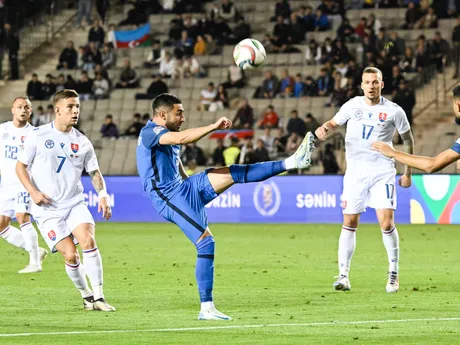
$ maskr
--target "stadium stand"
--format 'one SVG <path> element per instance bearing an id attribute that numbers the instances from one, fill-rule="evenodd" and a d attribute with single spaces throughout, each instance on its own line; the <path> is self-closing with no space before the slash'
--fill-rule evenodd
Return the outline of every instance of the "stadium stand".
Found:
<path id="1" fill-rule="evenodd" d="M 456 23 L 452 18 L 437 20 L 437 28 L 406 30 L 402 28 L 406 20 L 408 8 L 348 9 L 345 15 L 354 29 L 366 21 L 366 28 L 361 33 L 364 37 L 376 29 L 376 41 L 367 45 L 361 43 L 357 33 L 344 38 L 348 56 L 342 54 L 344 49 L 334 46 L 341 19 L 339 14 L 329 14 L 329 27 L 324 31 L 308 32 L 299 39 L 286 43 L 289 53 L 277 53 L 270 47 L 281 43 L 272 38 L 282 29 L 295 36 L 296 16 L 303 17 L 310 6 L 314 12 L 319 6 L 325 12 L 333 1 L 289 1 L 291 13 L 287 14 L 272 0 L 246 2 L 235 0 L 233 10 L 220 6 L 220 1 L 203 5 L 209 16 L 228 15 L 228 27 L 234 30 L 234 36 L 216 35 L 215 41 L 223 43 L 218 54 L 203 54 L 209 47 L 197 47 L 193 61 L 187 61 L 187 67 L 177 57 L 182 53 L 170 45 L 163 47 L 172 54 L 176 64 L 174 71 L 178 77 L 163 78 L 170 92 L 179 95 L 187 112 L 186 127 L 206 125 L 221 116 L 235 117 L 240 99 L 246 96 L 254 112 L 256 125 L 269 105 L 273 106 L 280 119 L 280 127 L 286 127 L 292 111 L 297 110 L 302 120 L 311 113 L 319 124 L 333 116 L 336 110 L 330 103 L 339 105 L 358 92 L 356 85 L 345 86 L 352 76 L 345 74 L 351 58 L 359 64 L 374 64 L 383 69 L 387 85 L 391 85 L 393 63 L 386 64 L 392 49 L 387 43 L 396 43 L 396 36 L 415 51 L 413 65 L 404 63 L 404 51 L 396 54 L 402 68 L 410 66 L 402 72 L 409 89 L 415 90 L 416 103 L 412 113 L 423 114 L 414 120 L 417 151 L 429 155 L 452 143 L 452 125 L 442 119 L 449 111 L 449 107 L 443 106 L 447 92 L 458 81 L 451 79 L 453 68 L 443 66 L 451 60 L 450 48 L 442 52 L 442 73 L 436 72 L 430 54 L 428 63 L 423 62 L 423 49 L 439 30 L 442 37 L 451 45 L 452 30 Z M 102 172 L 107 175 L 125 175 L 136 174 L 135 151 L 137 140 L 128 137 L 116 140 L 101 138 L 101 127 L 110 113 L 121 134 L 132 124 L 133 113 L 150 114 L 150 99 L 137 99 L 136 94 L 145 93 L 152 81 L 152 75 L 159 74 L 162 55 L 156 42 L 167 43 L 174 37 L 179 38 L 184 28 L 190 32 L 209 22 L 201 20 L 202 14 L 198 13 L 179 15 L 175 13 L 159 13 L 148 16 L 151 29 L 152 47 L 139 47 L 128 49 L 101 48 L 100 60 L 109 61 L 114 65 L 106 70 L 111 87 L 109 96 L 96 99 L 89 93 L 88 99 L 83 101 L 80 128 L 92 140 L 99 158 Z M 9 81 L 1 90 L 2 119 L 8 118 L 9 103 L 15 96 L 23 94 L 32 73 L 37 73 L 39 81 L 50 73 L 59 87 L 68 86 L 81 79 L 82 69 L 87 71 L 90 79 L 96 78 L 92 61 L 100 57 L 82 48 L 78 59 L 79 69 L 56 69 L 61 52 L 71 38 L 76 50 L 88 45 L 89 28 L 76 28 L 68 19 L 75 15 L 75 9 L 62 11 L 59 18 L 65 29 L 56 36 L 51 45 L 39 49 L 39 63 L 25 72 L 25 80 Z M 239 29 L 249 29 L 240 21 L 234 21 L 241 14 L 245 23 L 250 25 L 251 36 L 263 42 L 269 52 L 263 68 L 245 72 L 243 87 L 226 89 L 227 106 L 215 106 L 215 111 L 197 110 L 201 93 L 212 81 L 216 86 L 228 82 L 234 44 L 233 39 Z M 333 79 L 331 68 L 345 73 L 341 78 L 335 73 L 336 83 L 345 83 L 340 90 L 330 90 L 327 96 L 310 96 L 302 86 L 298 93 L 284 89 L 283 95 L 268 99 L 252 97 L 263 83 L 266 71 L 282 79 L 283 72 L 294 86 L 296 77 L 299 85 L 313 79 L 314 88 L 323 67 L 327 68 L 327 74 Z M 134 16 L 130 5 L 120 5 L 109 10 L 105 23 L 106 43 L 113 39 L 110 23 L 129 22 Z M 115 88 L 128 62 L 134 69 L 137 78 L 132 88 Z M 343 130 L 328 140 L 343 172 Z M 199 144 L 212 165 L 211 154 L 217 145 L 216 139 L 204 138 Z M 322 149 L 316 152 L 313 166 L 306 173 L 324 173 L 321 161 Z M 190 53 L 189 38 L 184 36 L 177 46 L 183 51 Z M 41 106 L 46 110 L 49 100 L 33 100 L 34 109 Z M 255 127 L 253 145 L 264 135 L 263 130 Z M 321 58 L 307 60 L 307 50 L 316 57 L 318 51 L 322 53 Z M 59 81 L 59 74 L 67 76 L 67 82 Z M 153 48 L 157 48 L 158 57 L 150 56 Z M 432 136 L 432 130 L 435 125 L 440 135 Z M 281 153 L 277 151 L 270 153 L 271 159 Z M 195 65 L 195 72 L 183 75 Z M 320 47 L 312 50 L 312 40 Z M 91 54 L 90 65 L 84 58 Z M 330 58 L 338 64 L 326 64 Z M 427 40 L 419 42 L 422 34 Z M 216 42 L 208 42 L 208 46 L 214 46 Z M 286 17 L 276 22 L 280 15 Z M 230 145 L 230 140 L 226 139 L 225 145 Z M 369 48 L 374 45 L 383 49 Z M 209 39 L 206 31 L 202 34 Z M 365 53 L 373 51 L 373 56 Z"/>

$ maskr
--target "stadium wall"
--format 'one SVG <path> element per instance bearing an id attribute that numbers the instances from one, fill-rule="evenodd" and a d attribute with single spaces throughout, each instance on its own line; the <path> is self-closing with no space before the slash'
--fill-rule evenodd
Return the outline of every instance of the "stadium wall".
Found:
<path id="1" fill-rule="evenodd" d="M 341 195 L 343 184 L 343 176 L 281 176 L 259 183 L 234 186 L 206 206 L 210 223 L 342 223 Z M 441 224 L 460 223 L 460 175 L 416 175 L 413 179 L 413 186 L 407 190 L 397 186 L 397 208 L 396 215 L 397 223 L 437 223 Z M 160 222 L 165 221 L 153 208 L 149 199 L 142 189 L 142 185 L 138 177 L 130 176 L 109 176 L 106 180 L 113 208 L 113 221 L 128 222 Z M 101 216 L 97 214 L 97 194 L 95 194 L 88 177 L 83 177 L 82 181 L 84 186 L 89 207 L 96 221 L 101 220 Z M 361 217 L 362 222 L 370 223 L 377 221 L 373 210 L 369 209 Z"/>

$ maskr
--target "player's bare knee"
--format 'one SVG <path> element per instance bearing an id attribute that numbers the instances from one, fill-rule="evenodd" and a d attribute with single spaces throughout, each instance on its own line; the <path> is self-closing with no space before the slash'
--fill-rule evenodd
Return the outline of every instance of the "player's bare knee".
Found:
<path id="1" fill-rule="evenodd" d="M 82 249 L 91 249 L 96 247 L 96 242 L 94 236 L 88 233 L 83 239 L 79 240 L 80 245 Z"/>
<path id="2" fill-rule="evenodd" d="M 380 228 L 385 231 L 391 230 L 395 225 L 393 220 L 391 219 L 386 219 L 380 222 Z"/>
<path id="3" fill-rule="evenodd" d="M 24 213 L 19 213 L 21 214 L 16 214 L 16 218 L 18 222 L 20 225 L 24 224 L 28 222 L 30 222 L 30 216 L 28 214 Z"/>
<path id="4" fill-rule="evenodd" d="M 352 228 L 356 228 L 358 227 L 359 219 L 359 215 L 344 215 L 343 224 L 344 226 Z"/>
<path id="5" fill-rule="evenodd" d="M 0 216 L 0 232 L 5 229 L 5 228 L 9 226 L 11 219 L 8 217 L 4 216 Z"/>
<path id="6" fill-rule="evenodd" d="M 68 250 L 61 252 L 66 262 L 72 264 L 76 264 L 81 261 L 80 260 L 80 259 L 78 251 L 75 246 L 75 248 L 72 250 Z"/>

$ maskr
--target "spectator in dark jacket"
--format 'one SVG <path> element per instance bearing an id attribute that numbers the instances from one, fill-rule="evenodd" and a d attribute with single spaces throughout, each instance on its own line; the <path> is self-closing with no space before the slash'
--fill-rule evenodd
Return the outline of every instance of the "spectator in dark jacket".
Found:
<path id="1" fill-rule="evenodd" d="M 288 0 L 279 0 L 275 5 L 275 10 L 274 17 L 271 18 L 271 21 L 276 21 L 276 19 L 280 16 L 284 18 L 289 18 L 289 17 L 291 13 L 291 8 L 289 3 Z"/>
<path id="2" fill-rule="evenodd" d="M 124 67 L 120 75 L 120 81 L 116 84 L 116 88 L 135 88 L 137 87 L 139 82 L 135 70 L 131 68 L 130 60 L 126 59 L 125 59 L 124 63 Z"/>
<path id="3" fill-rule="evenodd" d="M 103 138 L 108 138 L 117 139 L 119 136 L 119 131 L 117 126 L 113 121 L 113 117 L 111 114 L 107 114 L 105 118 L 105 122 L 102 126 L 100 132 L 101 133 Z"/>
<path id="4" fill-rule="evenodd" d="M 333 145 L 329 143 L 325 145 L 325 149 L 322 155 L 321 156 L 321 160 L 323 164 L 324 169 L 323 173 L 326 174 L 337 174 L 339 170 L 339 167 L 333 149 Z"/>
<path id="5" fill-rule="evenodd" d="M 304 137 L 306 133 L 306 126 L 304 121 L 298 117 L 298 111 L 294 109 L 291 113 L 291 117 L 288 122 L 287 127 L 287 131 L 289 135 L 294 132 L 298 134 L 300 135 L 298 136 Z"/>
<path id="6" fill-rule="evenodd" d="M 187 164 L 189 161 L 194 160 L 199 165 L 205 165 L 207 161 L 207 160 L 202 149 L 194 143 L 190 143 L 188 144 L 187 144 L 185 149 L 181 156 L 181 159 L 184 164 Z"/>
<path id="7" fill-rule="evenodd" d="M 406 80 L 402 79 L 400 83 L 399 88 L 397 89 L 393 98 L 393 102 L 399 105 L 405 111 L 408 121 L 412 126 L 413 114 L 412 116 L 414 105 L 415 107 L 416 101 L 415 92 L 408 87 Z"/>
<path id="8" fill-rule="evenodd" d="M 42 87 L 43 97 L 45 99 L 50 99 L 50 98 L 56 91 L 56 85 L 53 80 L 53 78 L 51 74 L 47 74 L 46 77 L 45 82 L 44 82 Z"/>
<path id="9" fill-rule="evenodd" d="M 223 139 L 218 139 L 217 142 L 217 146 L 214 150 L 212 156 L 213 165 L 216 166 L 224 166 L 225 164 L 223 153 L 223 152 L 226 148 L 224 145 Z"/>
<path id="10" fill-rule="evenodd" d="M 43 86 L 42 82 L 38 80 L 38 76 L 36 73 L 32 74 L 32 79 L 28 82 L 27 89 L 27 95 L 30 100 L 43 100 L 43 95 L 42 90 Z"/>
<path id="11" fill-rule="evenodd" d="M 265 71 L 265 78 L 263 81 L 261 86 L 257 88 L 255 96 L 255 98 L 274 98 L 278 92 L 280 83 L 277 77 L 273 75 L 271 71 L 267 71 L 266 73 Z"/>
<path id="12" fill-rule="evenodd" d="M 265 144 L 263 140 L 262 139 L 258 139 L 257 142 L 257 147 L 255 151 L 254 150 L 254 155 L 257 163 L 258 162 L 263 162 L 268 161 L 270 160 L 268 151 L 265 147 Z"/>
<path id="13" fill-rule="evenodd" d="M 254 125 L 254 116 L 253 109 L 249 104 L 247 99 L 243 99 L 241 102 L 236 114 L 233 120 L 233 127 L 237 129 L 252 129 Z"/>
<path id="14" fill-rule="evenodd" d="M 59 59 L 59 63 L 57 67 L 58 71 L 60 69 L 73 69 L 77 67 L 78 54 L 74 46 L 74 42 L 70 40 L 67 44 L 66 48 L 64 48 L 60 55 Z"/>
<path id="15" fill-rule="evenodd" d="M 19 80 L 19 69 L 18 56 L 20 45 L 19 35 L 17 31 L 13 29 L 9 23 L 4 23 L 4 42 L 5 46 L 8 51 L 8 55 L 10 67 L 10 80 Z"/>
<path id="16" fill-rule="evenodd" d="M 144 126 L 141 122 L 141 114 L 137 113 L 133 115 L 133 121 L 131 124 L 126 130 L 123 136 L 123 137 L 136 139 L 137 138 L 138 138 L 141 131 L 141 130 Z"/>
<path id="17" fill-rule="evenodd" d="M 168 88 L 167 84 L 163 82 L 161 76 L 159 75 L 154 75 L 154 79 L 148 88 L 146 93 L 138 93 L 135 95 L 135 99 L 152 99 L 159 95 L 160 94 L 164 93 L 168 93 Z"/>
<path id="18" fill-rule="evenodd" d="M 105 32 L 101 25 L 100 20 L 94 20 L 93 25 L 89 31 L 88 36 L 88 42 L 95 42 L 97 47 L 101 47 L 104 43 L 105 36 Z"/>

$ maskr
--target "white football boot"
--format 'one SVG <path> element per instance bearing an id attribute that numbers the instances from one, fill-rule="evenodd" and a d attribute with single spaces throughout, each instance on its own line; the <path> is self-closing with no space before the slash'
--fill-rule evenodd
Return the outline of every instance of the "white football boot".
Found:
<path id="1" fill-rule="evenodd" d="M 102 298 L 99 299 L 94 301 L 93 304 L 93 309 L 99 311 L 112 312 L 116 311 L 116 308 L 110 305 Z"/>
<path id="2" fill-rule="evenodd" d="M 39 256 L 40 260 L 40 264 L 38 265 L 32 265 L 30 264 L 28 265 L 23 269 L 17 272 L 20 274 L 35 273 L 41 272 L 42 270 L 42 263 L 48 253 L 46 249 L 39 247 L 39 251 L 40 255 Z"/>
<path id="3" fill-rule="evenodd" d="M 389 272 L 388 275 L 388 279 L 386 287 L 386 292 L 389 293 L 393 293 L 398 292 L 399 288 L 399 277 L 397 272 Z"/>
<path id="4" fill-rule="evenodd" d="M 220 312 L 214 307 L 204 311 L 200 311 L 198 315 L 198 320 L 219 320 L 228 321 L 232 320 L 232 318 Z"/>
<path id="5" fill-rule="evenodd" d="M 295 169 L 304 169 L 310 167 L 311 163 L 311 155 L 315 147 L 314 144 L 316 139 L 314 135 L 309 131 L 305 136 L 301 144 L 293 155 L 295 160 Z"/>
<path id="6" fill-rule="evenodd" d="M 350 291 L 351 289 L 351 285 L 348 277 L 344 275 L 341 275 L 335 278 L 338 278 L 336 282 L 334 282 L 333 287 L 335 290 L 340 291 Z"/>

